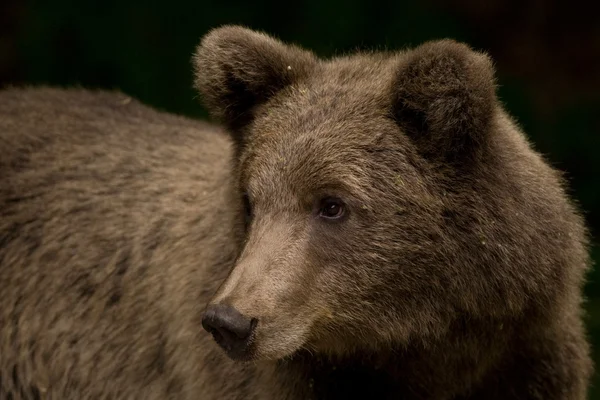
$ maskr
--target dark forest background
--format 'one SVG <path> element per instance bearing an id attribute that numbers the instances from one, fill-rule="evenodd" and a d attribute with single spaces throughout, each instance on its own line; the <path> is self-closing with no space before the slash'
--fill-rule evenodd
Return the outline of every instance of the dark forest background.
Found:
<path id="1" fill-rule="evenodd" d="M 573 194 L 584 211 L 594 239 L 593 258 L 600 262 L 600 175 L 600 13 L 592 7 L 593 2 L 528 0 L 435 0 L 380 2 L 366 0 L 298 1 L 170 1 L 0 0 L 0 86 L 18 84 L 78 85 L 94 88 L 117 88 L 157 108 L 189 116 L 205 117 L 192 86 L 190 57 L 201 36 L 211 28 L 226 23 L 237 23 L 268 32 L 311 49 L 321 56 L 330 56 L 359 49 L 395 49 L 417 45 L 426 40 L 447 37 L 467 42 L 475 48 L 489 52 L 496 64 L 500 96 L 507 108 L 517 119 L 537 148 L 555 166 L 567 173 Z M 594 349 L 596 363 L 600 365 L 600 270 L 590 272 L 587 288 L 587 321 Z M 597 373 L 591 399 L 600 399 L 600 377 Z"/>

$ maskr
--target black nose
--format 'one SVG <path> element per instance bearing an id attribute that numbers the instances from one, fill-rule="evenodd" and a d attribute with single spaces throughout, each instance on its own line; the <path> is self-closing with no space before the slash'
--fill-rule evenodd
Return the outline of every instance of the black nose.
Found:
<path id="1" fill-rule="evenodd" d="M 232 359 L 243 359 L 247 357 L 248 350 L 252 334 L 256 325 L 256 319 L 250 319 L 245 317 L 234 308 L 230 306 L 222 304 L 212 304 L 207 307 L 202 319 L 202 325 L 206 331 L 212 334 L 215 340 L 228 354 Z"/>

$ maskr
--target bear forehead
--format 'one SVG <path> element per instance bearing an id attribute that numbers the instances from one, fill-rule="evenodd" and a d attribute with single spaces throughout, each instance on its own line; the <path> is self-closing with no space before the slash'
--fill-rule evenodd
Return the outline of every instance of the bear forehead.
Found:
<path id="1" fill-rule="evenodd" d="M 351 118 L 353 114 L 365 114 L 378 113 L 389 107 L 391 100 L 392 87 L 397 64 L 396 57 L 381 57 L 361 55 L 356 55 L 349 57 L 339 58 L 324 62 L 318 66 L 310 76 L 282 91 L 281 98 L 296 110 L 296 112 L 304 110 L 309 111 L 321 110 L 325 112 L 329 112 L 332 117 L 339 117 Z M 278 99 L 274 99 L 276 104 Z"/>
<path id="2" fill-rule="evenodd" d="M 398 62 L 402 57 L 402 53 L 382 53 L 362 54 L 360 53 L 349 56 L 339 57 L 324 61 L 316 68 L 310 78 L 319 85 L 346 87 L 356 88 L 359 92 L 363 91 L 375 93 L 381 92 L 384 87 L 390 84 L 397 70 Z"/>
<path id="3" fill-rule="evenodd" d="M 324 123 L 316 128 L 299 130 L 293 132 L 284 130 L 267 133 L 261 132 L 263 140 L 250 141 L 240 157 L 241 184 L 256 196 L 264 197 L 290 195 L 297 199 L 322 192 L 329 194 L 347 194 L 361 198 L 370 196 L 368 192 L 373 180 L 373 174 L 378 174 L 377 169 L 378 160 L 374 155 L 381 146 L 385 146 L 387 141 L 380 138 L 387 136 L 386 131 L 398 129 L 391 120 L 383 120 L 378 124 L 345 124 Z"/>
<path id="4" fill-rule="evenodd" d="M 243 185 L 257 196 L 261 191 L 264 196 L 281 195 L 281 191 L 292 194 L 296 197 L 324 190 L 332 190 L 348 193 L 357 193 L 363 191 L 368 183 L 369 160 L 366 148 L 359 144 L 337 139 L 335 135 L 308 132 L 294 136 L 281 136 L 255 146 L 243 155 L 240 161 Z"/>
<path id="5" fill-rule="evenodd" d="M 320 64 L 311 76 L 287 87 L 271 99 L 257 112 L 252 126 L 247 134 L 250 141 L 258 145 L 265 142 L 289 141 L 296 137 L 304 135 L 329 142 L 339 140 L 347 143 L 367 141 L 383 124 L 388 128 L 394 124 L 387 124 L 392 118 L 392 97 L 395 62 L 391 57 L 373 57 L 361 55 L 333 60 Z"/>
<path id="6" fill-rule="evenodd" d="M 299 192 L 314 192 L 320 187 L 335 187 L 354 192 L 364 191 L 368 184 L 368 175 L 374 161 L 370 151 L 383 136 L 398 136 L 400 130 L 391 115 L 391 94 L 396 62 L 389 57 L 358 55 L 322 63 L 309 78 L 289 86 L 267 103 L 257 115 L 247 135 L 247 141 L 241 156 L 242 181 L 250 189 L 256 189 L 292 187 Z"/>

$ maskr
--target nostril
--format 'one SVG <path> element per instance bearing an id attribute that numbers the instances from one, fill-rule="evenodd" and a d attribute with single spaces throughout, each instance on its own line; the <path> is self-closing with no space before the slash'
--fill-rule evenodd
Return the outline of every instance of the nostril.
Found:
<path id="1" fill-rule="evenodd" d="M 221 304 L 216 304 L 208 306 L 202 318 L 202 325 L 205 330 L 213 335 L 216 342 L 226 350 L 238 357 L 246 351 L 250 341 L 250 338 L 257 324 L 257 320 L 248 318 L 243 315 L 234 308 L 230 306 Z"/>
<path id="2" fill-rule="evenodd" d="M 223 338 L 223 335 L 219 329 L 206 324 L 203 321 L 203 326 L 206 331 L 212 334 L 215 339 L 217 342 L 221 342 Z"/>

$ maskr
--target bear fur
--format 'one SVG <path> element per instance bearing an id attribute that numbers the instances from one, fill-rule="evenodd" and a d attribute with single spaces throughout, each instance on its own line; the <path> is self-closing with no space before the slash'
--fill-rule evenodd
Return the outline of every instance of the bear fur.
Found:
<path id="1" fill-rule="evenodd" d="M 0 97 L 0 399 L 332 399 L 341 398 L 416 399 L 585 399 L 592 366 L 582 318 L 582 286 L 589 263 L 586 231 L 582 218 L 567 194 L 564 178 L 536 153 L 496 97 L 493 67 L 488 57 L 452 40 L 429 42 L 411 50 L 386 53 L 363 53 L 323 60 L 307 51 L 242 27 L 226 26 L 209 32 L 195 54 L 196 85 L 207 107 L 226 129 L 155 111 L 119 93 L 48 89 L 8 89 Z M 257 322 L 242 362 L 220 348 L 202 328 L 202 313 L 206 305 L 226 305 Z M 340 218 L 325 218 L 324 207 L 333 198 L 343 211 Z"/>
<path id="2" fill-rule="evenodd" d="M 212 114 L 226 126 L 236 145 L 234 171 L 240 192 L 245 193 L 249 221 L 246 242 L 232 272 L 209 303 L 226 305 L 257 321 L 245 358 L 253 360 L 280 360 L 275 374 L 281 382 L 274 398 L 512 399 L 585 399 L 592 367 L 582 319 L 582 283 L 589 264 L 586 230 L 578 211 L 566 195 L 565 180 L 536 153 L 497 99 L 493 66 L 489 57 L 453 40 L 431 41 L 411 50 L 391 53 L 361 53 L 322 61 L 312 53 L 243 27 L 227 26 L 208 33 L 195 54 L 196 84 Z M 346 210 L 342 217 L 333 220 L 323 215 L 330 198 Z"/>
<path id="3" fill-rule="evenodd" d="M 0 400 L 42 399 L 177 399 L 224 398 L 200 395 L 206 348 L 216 347 L 200 326 L 201 311 L 236 258 L 237 246 L 235 233 L 244 227 L 238 215 L 243 204 L 240 196 L 232 196 L 229 169 L 231 146 L 228 136 L 218 127 L 153 110 L 120 93 L 45 88 L 9 89 L 0 93 Z"/>

